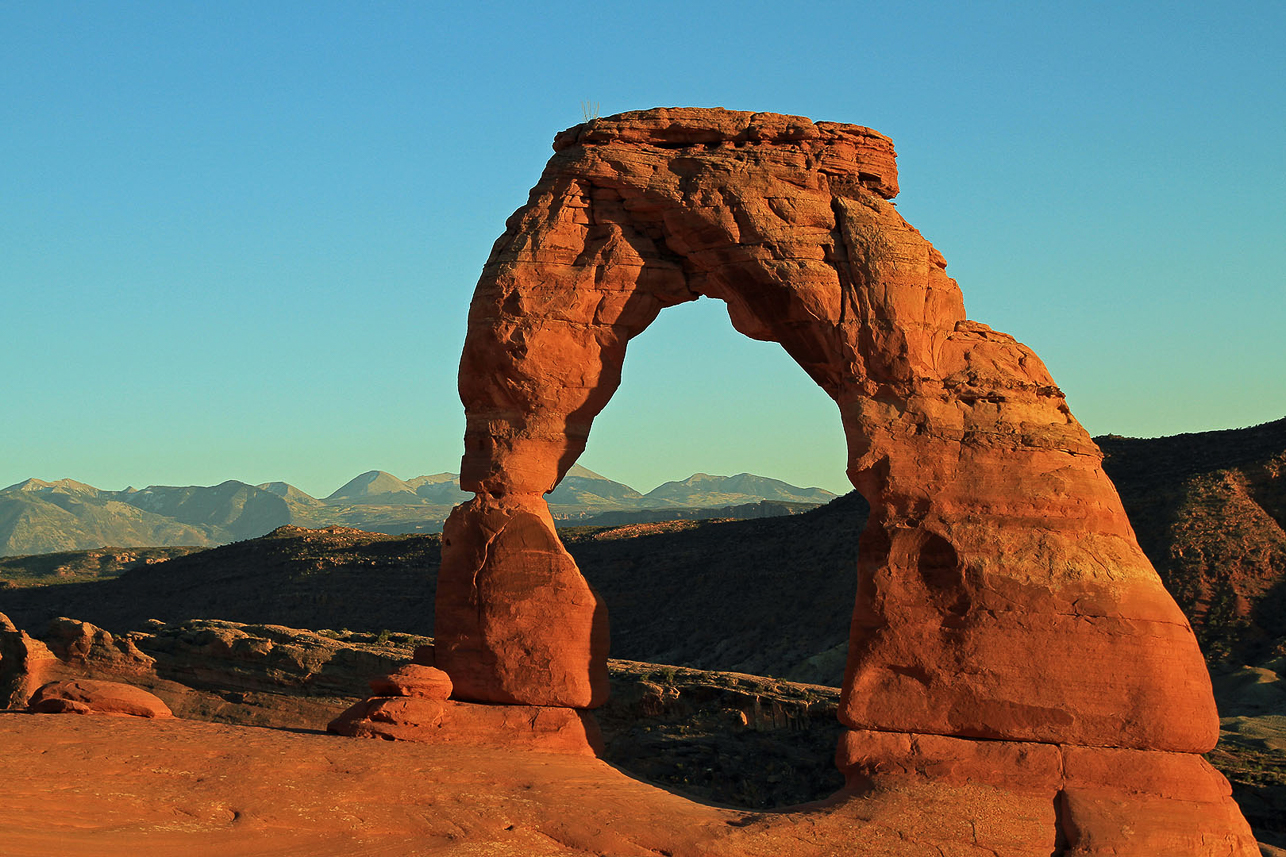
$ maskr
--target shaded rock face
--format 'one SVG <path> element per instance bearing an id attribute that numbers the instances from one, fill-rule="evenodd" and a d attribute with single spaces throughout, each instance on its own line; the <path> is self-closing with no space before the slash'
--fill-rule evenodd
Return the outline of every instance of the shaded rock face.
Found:
<path id="1" fill-rule="evenodd" d="M 898 191 L 892 143 L 871 129 L 788 116 L 691 109 L 657 109 L 592 121 L 559 134 L 542 178 L 495 245 L 474 293 L 458 381 L 467 419 L 460 486 L 477 497 L 456 509 L 445 530 L 436 610 L 437 664 L 452 676 L 458 699 L 578 707 L 601 705 L 607 649 L 603 608 L 560 546 L 541 496 L 553 490 L 583 450 L 594 418 L 617 390 L 628 342 L 668 306 L 706 296 L 725 301 L 733 327 L 752 338 L 778 342 L 836 402 L 848 443 L 848 476 L 872 507 L 860 546 L 857 593 L 839 718 L 850 730 L 849 755 L 872 736 L 888 732 L 1194 754 L 1213 748 L 1219 731 L 1210 685 L 1191 629 L 1140 549 L 1095 447 L 1036 354 L 1012 338 L 966 318 L 961 294 L 942 257 L 888 202 Z M 877 743 L 867 756 L 903 752 Z"/>

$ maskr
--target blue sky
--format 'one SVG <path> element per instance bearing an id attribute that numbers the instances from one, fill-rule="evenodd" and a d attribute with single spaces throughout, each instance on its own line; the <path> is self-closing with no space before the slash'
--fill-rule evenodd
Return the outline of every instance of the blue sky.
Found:
<path id="1" fill-rule="evenodd" d="M 1089 432 L 1148 436 L 1254 424 L 1286 415 L 1286 276 L 1281 259 L 1286 240 L 1286 3 L 810 3 L 806 14 L 780 3 L 551 4 L 62 2 L 0 4 L 0 319 L 7 357 L 0 387 L 0 487 L 28 477 L 78 479 L 103 487 L 283 480 L 323 496 L 360 471 L 382 468 L 404 478 L 458 468 L 464 419 L 453 387 L 468 300 L 490 246 L 539 175 L 555 132 L 581 121 L 586 99 L 604 113 L 678 104 L 780 112 L 867 125 L 893 137 L 900 155 L 900 211 L 944 253 L 972 317 L 1024 340 L 1043 358 Z M 599 419 L 582 463 L 643 490 L 696 472 L 755 473 L 843 491 L 843 440 L 833 405 L 777 347 L 736 336 L 718 303 L 674 307 L 632 344 L 621 392 Z"/>

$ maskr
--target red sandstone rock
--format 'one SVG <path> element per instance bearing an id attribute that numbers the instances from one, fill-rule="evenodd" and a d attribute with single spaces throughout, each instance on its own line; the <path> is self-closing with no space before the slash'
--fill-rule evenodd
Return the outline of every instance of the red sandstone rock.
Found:
<path id="1" fill-rule="evenodd" d="M 65 617 L 59 617 L 51 622 L 42 638 L 64 667 L 79 671 L 87 677 L 97 677 L 96 673 L 108 673 L 113 677 L 131 676 L 144 677 L 154 674 L 155 659 L 141 651 L 131 637 L 115 635 L 90 623 Z"/>
<path id="2" fill-rule="evenodd" d="M 1190 628 L 1140 550 L 1096 449 L 1037 356 L 1013 338 L 966 318 L 961 294 L 941 255 L 886 201 L 898 192 L 892 145 L 870 129 L 769 114 L 671 108 L 589 122 L 560 134 L 542 178 L 495 245 L 474 293 L 459 379 L 467 421 L 460 485 L 478 496 L 455 510 L 444 534 L 437 611 L 436 663 L 451 675 L 459 699 L 581 706 L 595 704 L 607 648 L 601 607 L 559 544 L 543 500 L 582 453 L 594 418 L 616 390 L 628 342 L 668 306 L 705 296 L 725 301 L 733 327 L 753 338 L 778 342 L 837 403 L 848 442 L 848 476 L 872 506 L 860 546 L 859 583 L 839 719 L 851 728 L 836 759 L 854 784 L 959 783 L 973 790 L 1004 788 L 1021 823 L 998 834 L 993 852 L 1070 847 L 1073 853 L 1247 853 L 1244 821 L 1195 755 L 1214 746 L 1219 727 L 1207 674 Z"/>
<path id="3" fill-rule="evenodd" d="M 372 853 L 394 857 L 456 857 L 466 854 L 578 857 L 670 854 L 676 857 L 983 857 L 1043 857 L 1096 852 L 1057 839 L 1056 803 L 1047 794 L 979 784 L 907 779 L 824 803 L 764 813 L 715 806 L 648 785 L 586 755 L 535 753 L 508 748 L 385 741 L 350 741 L 298 730 L 257 729 L 194 721 L 81 718 L 48 719 L 13 714 L 0 716 L 0 850 L 8 857 L 50 855 L 213 857 L 292 854 L 325 857 Z M 1247 857 L 1256 853 L 1211 836 L 1207 844 L 1143 851 L 1125 846 L 1143 815 L 1118 826 L 1120 854 L 1177 857 L 1214 854 Z M 1204 808 L 1191 806 L 1194 822 Z"/>
<path id="4" fill-rule="evenodd" d="M 943 736 L 847 730 L 842 736 L 836 759 L 851 788 L 862 792 L 930 783 L 941 786 L 984 786 L 1015 795 L 1037 795 L 1036 805 L 1050 808 L 1051 842 L 1062 844 L 1058 854 L 1145 857 L 1171 855 L 1252 857 L 1259 853 L 1252 833 L 1232 798 L 1227 780 L 1200 757 L 1192 754 L 963 739 Z"/>
<path id="5" fill-rule="evenodd" d="M 1255 857 L 1260 853 L 1252 832 L 1231 796 L 1231 789 L 1226 779 L 1198 755 L 1075 747 L 1067 747 L 1063 749 L 1064 777 L 1060 801 L 1060 819 L 1072 857 L 1106 854 L 1115 857 L 1149 857 L 1153 855 L 1233 855 Z"/>
<path id="6" fill-rule="evenodd" d="M 435 608 L 435 665 L 450 674 L 456 698 L 478 701 L 583 708 L 597 707 L 606 700 L 608 635 L 606 610 L 556 536 L 553 521 L 541 496 L 519 494 L 497 498 L 484 494 L 454 509 L 443 530 L 443 563 L 439 574 Z"/>
<path id="7" fill-rule="evenodd" d="M 856 730 L 844 730 L 836 754 L 836 765 L 845 775 L 850 788 L 860 789 L 910 779 L 917 779 L 950 785 L 979 784 L 1019 791 L 1033 791 L 1053 797 L 1061 787 L 1061 753 L 1058 746 L 1047 744 L 973 740 L 934 735 Z"/>
<path id="8" fill-rule="evenodd" d="M 58 663 L 57 659 L 45 644 L 17 628 L 4 614 L 0 613 L 0 710 L 24 708 L 35 690 L 46 682 L 51 671 Z"/>
<path id="9" fill-rule="evenodd" d="M 372 680 L 369 685 L 376 697 L 414 697 L 435 700 L 445 700 L 450 697 L 452 690 L 451 678 L 443 671 L 433 667 L 411 664 L 401 668 L 389 676 Z"/>
<path id="10" fill-rule="evenodd" d="M 460 392 L 468 416 L 460 484 L 479 498 L 459 508 L 448 525 L 439 584 L 437 663 L 451 674 L 461 699 L 592 705 L 604 647 L 597 640 L 599 610 L 545 520 L 542 500 L 582 452 L 594 417 L 619 385 L 626 346 L 667 306 L 705 296 L 725 301 L 734 328 L 754 338 L 778 342 L 837 403 L 848 440 L 850 478 L 872 504 L 859 559 L 860 583 L 841 720 L 852 728 L 1197 752 L 1213 747 L 1218 725 L 1205 668 L 1191 631 L 1140 550 L 1096 449 L 1037 356 L 1011 337 L 965 318 L 963 299 L 940 254 L 886 201 L 898 192 L 892 145 L 870 129 L 785 116 L 674 108 L 632 113 L 586 123 L 559 135 L 545 173 L 494 247 L 475 291 L 460 369 Z"/>
<path id="11" fill-rule="evenodd" d="M 39 688 L 28 703 L 31 713 L 52 714 L 63 713 L 125 715 L 149 718 L 172 717 L 172 712 L 163 701 L 148 691 L 123 683 L 84 679 L 86 680 L 52 682 Z"/>
<path id="12" fill-rule="evenodd" d="M 440 699 L 401 696 L 368 699 L 353 706 L 328 725 L 328 731 L 347 736 L 430 743 L 493 746 L 577 755 L 598 755 L 602 750 L 602 738 L 597 723 L 589 713 L 563 707 L 471 704 Z"/>

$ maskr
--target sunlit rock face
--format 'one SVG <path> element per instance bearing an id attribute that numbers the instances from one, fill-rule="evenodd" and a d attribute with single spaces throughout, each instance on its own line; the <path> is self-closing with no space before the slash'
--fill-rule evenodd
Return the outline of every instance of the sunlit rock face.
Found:
<path id="1" fill-rule="evenodd" d="M 458 381 L 468 420 L 460 484 L 478 498 L 457 508 L 446 528 L 436 616 L 438 665 L 451 674 L 459 699 L 592 708 L 605 696 L 606 614 L 560 545 L 543 501 L 584 449 L 592 423 L 619 385 L 627 344 L 667 306 L 708 296 L 722 300 L 737 331 L 780 344 L 835 401 L 849 442 L 848 476 L 872 506 L 858 561 L 859 582 L 840 720 L 854 731 L 845 747 L 851 770 L 865 736 L 889 732 L 1199 754 L 1213 747 L 1219 727 L 1206 671 L 1190 628 L 1141 551 L 1093 444 L 1038 357 L 1015 339 L 966 318 L 962 296 L 941 255 L 896 211 L 897 176 L 892 141 L 870 129 L 789 116 L 701 109 L 656 109 L 595 120 L 558 134 L 545 172 L 490 253 L 472 302 Z M 897 754 L 896 742 L 870 751 Z"/>

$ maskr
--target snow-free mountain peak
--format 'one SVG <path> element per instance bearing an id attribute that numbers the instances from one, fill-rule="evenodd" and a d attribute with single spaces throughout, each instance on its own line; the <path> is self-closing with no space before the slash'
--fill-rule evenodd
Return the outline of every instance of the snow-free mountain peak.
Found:
<path id="1" fill-rule="evenodd" d="M 820 488 L 800 488 L 779 480 L 743 473 L 728 477 L 697 472 L 684 480 L 664 483 L 646 494 L 645 499 L 658 505 L 678 505 L 699 507 L 733 505 L 764 500 L 798 503 L 827 503 L 837 495 Z"/>
<path id="2" fill-rule="evenodd" d="M 35 491 L 40 492 L 61 491 L 71 493 L 99 494 L 99 489 L 81 482 L 66 478 L 50 482 L 34 478 L 30 478 L 22 482 L 7 487 L 0 493 L 12 491 Z"/>
<path id="3" fill-rule="evenodd" d="M 368 500 L 375 496 L 405 494 L 413 497 L 415 493 L 414 489 L 402 480 L 384 471 L 372 470 L 359 475 L 346 483 L 326 498 L 327 501 L 344 500 Z"/>

